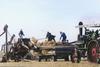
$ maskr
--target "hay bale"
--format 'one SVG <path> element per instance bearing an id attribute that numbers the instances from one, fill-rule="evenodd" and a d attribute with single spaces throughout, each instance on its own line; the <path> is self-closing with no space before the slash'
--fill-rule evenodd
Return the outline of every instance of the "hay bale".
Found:
<path id="1" fill-rule="evenodd" d="M 40 54 L 39 52 L 36 52 L 32 50 L 30 51 L 33 57 L 33 60 L 36 60 Z"/>
<path id="2" fill-rule="evenodd" d="M 32 37 L 31 40 L 32 44 L 36 44 L 38 40 L 34 37 Z"/>
<path id="3" fill-rule="evenodd" d="M 48 41 L 47 47 L 48 46 L 55 46 L 56 43 L 53 41 Z"/>
<path id="4" fill-rule="evenodd" d="M 49 51 L 47 50 L 42 50 L 42 53 L 43 55 L 47 55 Z"/>
<path id="5" fill-rule="evenodd" d="M 53 41 L 45 41 L 44 43 L 43 41 L 43 46 L 54 46 L 56 43 Z"/>
<path id="6" fill-rule="evenodd" d="M 45 41 L 44 41 L 42 46 L 46 46 L 48 42 L 46 39 Z"/>
<path id="7" fill-rule="evenodd" d="M 37 42 L 36 45 L 38 47 L 42 46 L 43 44 L 44 43 Z"/>
<path id="8" fill-rule="evenodd" d="M 56 45 L 63 45 L 62 42 L 57 42 Z"/>
<path id="9" fill-rule="evenodd" d="M 38 56 L 40 54 L 37 52 L 33 51 L 32 54 L 34 56 Z"/>

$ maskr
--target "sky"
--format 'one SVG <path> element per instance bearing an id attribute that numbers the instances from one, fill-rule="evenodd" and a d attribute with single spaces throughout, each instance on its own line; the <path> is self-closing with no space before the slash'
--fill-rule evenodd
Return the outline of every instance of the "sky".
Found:
<path id="1" fill-rule="evenodd" d="M 9 37 L 10 39 L 10 35 L 15 34 L 17 38 L 19 33 L 20 29 L 24 29 L 23 30 L 26 38 L 36 37 L 34 38 L 40 39 L 45 38 L 47 30 L 48 31 L 52 33 L 52 34 L 56 36 L 56 40 L 59 40 L 60 36 L 60 33 L 58 32 L 62 31 L 65 32 L 69 41 L 73 41 L 77 40 L 78 30 L 79 29 L 74 27 L 77 26 L 80 21 L 81 21 L 85 24 L 95 23 L 99 23 L 100 21 L 100 0 L 0 0 L 0 33 L 4 32 L 3 31 L 3 28 L 6 23 L 8 25 Z M 5 42 L 5 35 L 4 35 L 0 37 L 0 44 Z"/>

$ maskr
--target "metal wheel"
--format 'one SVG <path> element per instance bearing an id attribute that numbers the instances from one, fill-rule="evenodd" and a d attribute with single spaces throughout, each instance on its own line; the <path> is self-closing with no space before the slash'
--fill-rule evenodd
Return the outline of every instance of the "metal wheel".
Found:
<path id="1" fill-rule="evenodd" d="M 98 47 L 97 49 L 98 43 L 98 42 L 94 40 L 92 41 L 90 41 L 87 48 L 88 48 L 87 55 L 88 53 L 88 60 L 92 62 L 97 62 L 97 55 Z"/>
<path id="2" fill-rule="evenodd" d="M 54 57 L 54 61 L 57 61 L 57 57 L 55 55 Z"/>

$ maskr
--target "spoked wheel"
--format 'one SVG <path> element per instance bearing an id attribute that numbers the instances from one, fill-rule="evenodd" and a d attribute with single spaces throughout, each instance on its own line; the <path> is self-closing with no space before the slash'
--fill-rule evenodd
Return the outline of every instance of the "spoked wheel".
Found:
<path id="1" fill-rule="evenodd" d="M 87 48 L 88 48 L 87 55 L 88 53 L 88 60 L 92 62 L 97 62 L 97 55 L 98 47 L 97 49 L 98 43 L 98 42 L 94 40 L 92 41 L 90 41 Z"/>
<path id="2" fill-rule="evenodd" d="M 98 47 L 98 57 L 97 55 L 98 59 L 97 57 L 97 63 L 100 64 L 100 44 Z"/>
<path id="3" fill-rule="evenodd" d="M 79 50 L 75 49 L 71 56 L 71 59 L 72 63 L 76 63 L 74 62 L 80 63 L 81 59 L 81 54 Z"/>

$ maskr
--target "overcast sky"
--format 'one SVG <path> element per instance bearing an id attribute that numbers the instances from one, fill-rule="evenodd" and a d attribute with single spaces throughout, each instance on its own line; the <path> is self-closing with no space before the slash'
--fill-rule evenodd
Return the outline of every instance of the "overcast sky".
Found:
<path id="1" fill-rule="evenodd" d="M 45 38 L 46 32 L 48 31 L 55 35 L 56 35 L 56 40 L 59 40 L 60 35 L 59 32 L 61 31 L 65 32 L 67 36 L 69 41 L 73 41 L 77 39 L 78 31 L 78 29 L 74 27 L 78 25 L 78 22 L 82 21 L 86 24 L 87 23 L 99 23 L 100 15 L 100 0 L 0 0 L 0 33 L 4 32 L 3 31 L 3 26 L 6 24 L 8 24 L 9 28 L 8 29 L 11 35 L 14 33 L 17 37 L 20 30 L 21 29 L 23 29 L 25 36 L 26 37 L 31 37 L 33 36 L 37 38 L 38 39 Z M 1 38 L 0 36 L 0 43 L 3 43 L 5 38 L 5 36 L 4 34 Z"/>

